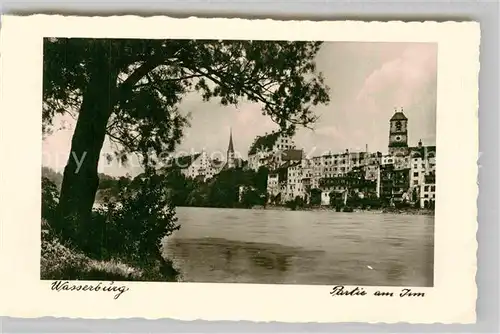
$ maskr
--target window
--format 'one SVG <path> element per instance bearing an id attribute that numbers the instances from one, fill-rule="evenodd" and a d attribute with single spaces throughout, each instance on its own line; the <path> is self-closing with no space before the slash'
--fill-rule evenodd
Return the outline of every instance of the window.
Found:
<path id="1" fill-rule="evenodd" d="M 429 186 L 425 186 L 424 189 L 424 191 L 428 191 L 429 190 Z"/>
<path id="2" fill-rule="evenodd" d="M 418 172 L 414 172 L 413 175 L 414 177 L 418 177 L 419 175 L 419 173 Z"/>
<path id="3" fill-rule="evenodd" d="M 431 191 L 434 192 L 435 190 L 435 186 L 431 186 Z"/>
<path id="4" fill-rule="evenodd" d="M 416 185 L 418 185 L 418 180 L 414 180 L 413 184 Z"/>
<path id="5" fill-rule="evenodd" d="M 425 193 L 424 198 L 428 198 L 429 196 L 430 195 L 426 194 Z"/>
<path id="6" fill-rule="evenodd" d="M 414 164 L 414 167 L 415 169 L 419 167 L 418 166 L 417 164 Z"/>

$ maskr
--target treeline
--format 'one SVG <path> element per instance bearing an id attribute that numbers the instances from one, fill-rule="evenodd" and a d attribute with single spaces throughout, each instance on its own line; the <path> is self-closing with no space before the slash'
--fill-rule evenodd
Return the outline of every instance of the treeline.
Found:
<path id="1" fill-rule="evenodd" d="M 261 167 L 257 172 L 240 168 L 223 170 L 213 178 L 206 182 L 198 178 L 193 179 L 185 177 L 179 168 L 161 169 L 155 177 L 163 185 L 165 191 L 171 202 L 175 206 L 215 207 L 234 208 L 241 207 L 248 208 L 258 205 L 267 205 L 267 178 L 270 171 L 265 167 Z M 99 184 L 96 199 L 96 203 L 104 203 L 108 201 L 114 201 L 125 188 L 132 192 L 140 190 L 144 173 L 132 178 L 127 176 L 115 177 L 104 174 L 99 174 Z M 48 168 L 44 167 L 42 175 L 52 181 L 58 190 L 62 181 L 62 175 Z M 243 189 L 240 195 L 240 185 Z"/>
<path id="2" fill-rule="evenodd" d="M 98 194 L 95 196 L 100 199 L 107 193 L 105 192 L 110 192 L 111 195 L 116 196 L 120 187 L 123 186 L 128 185 L 134 180 L 128 176 L 116 177 L 111 176 L 103 173 L 99 173 L 99 181 Z M 58 172 L 47 166 L 42 166 L 42 179 L 46 179 L 51 181 L 54 185 L 59 192 L 62 186 L 63 178 L 62 173 Z"/>
<path id="3" fill-rule="evenodd" d="M 165 183 L 169 190 L 172 202 L 176 206 L 218 207 L 230 208 L 243 207 L 251 207 L 257 205 L 265 205 L 267 201 L 267 184 L 268 168 L 262 167 L 256 172 L 240 168 L 223 170 L 213 178 L 205 182 L 199 179 L 186 178 L 179 169 L 172 169 L 164 171 Z M 241 202 L 240 199 L 240 185 L 243 190 L 241 194 Z"/>

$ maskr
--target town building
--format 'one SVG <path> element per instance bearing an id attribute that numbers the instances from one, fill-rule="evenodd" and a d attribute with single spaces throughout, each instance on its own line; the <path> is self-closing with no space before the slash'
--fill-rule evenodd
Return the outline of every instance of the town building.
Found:
<path id="1" fill-rule="evenodd" d="M 389 144 L 389 155 L 394 156 L 404 156 L 408 155 L 408 119 L 404 114 L 402 107 L 400 112 L 395 111 L 394 115 L 390 118 Z"/>
<path id="2" fill-rule="evenodd" d="M 381 152 L 377 152 L 375 153 L 366 153 L 364 164 L 365 175 L 365 179 L 368 180 L 376 181 L 378 179 L 379 175 L 380 167 L 382 160 L 382 154 Z"/>
<path id="3" fill-rule="evenodd" d="M 435 202 L 435 194 L 436 189 L 435 180 L 435 175 L 433 174 L 429 174 L 424 177 L 424 182 L 420 187 L 420 207 L 425 208 L 434 208 Z"/>
<path id="4" fill-rule="evenodd" d="M 267 166 L 270 170 L 268 181 L 269 200 L 285 202 L 300 197 L 308 203 L 313 190 L 321 192 L 321 205 L 327 205 L 338 200 L 345 202 L 354 196 L 359 198 L 376 197 L 390 206 L 405 203 L 422 207 L 433 207 L 435 199 L 436 146 L 424 146 L 421 139 L 416 147 L 409 147 L 408 142 L 408 119 L 402 110 L 396 111 L 389 121 L 389 137 L 387 155 L 380 152 L 368 152 L 368 145 L 365 151 L 353 152 L 348 150 L 338 153 L 332 153 L 301 159 L 283 159 L 283 155 L 275 154 L 286 150 L 296 150 L 294 142 L 274 133 L 257 139 L 249 152 L 249 166 L 256 171 L 261 166 Z M 256 150 L 259 146 L 267 149 Z"/>
<path id="5" fill-rule="evenodd" d="M 301 161 L 303 152 L 301 150 L 297 150 L 294 142 L 292 138 L 281 134 L 277 132 L 272 133 L 257 137 L 251 146 L 248 153 L 248 168 L 257 171 L 260 167 L 265 166 L 268 168 L 273 169 L 277 168 L 287 161 Z"/>
<path id="6" fill-rule="evenodd" d="M 228 148 L 226 154 L 226 161 L 210 158 L 207 152 L 204 150 L 200 153 L 172 158 L 171 163 L 172 167 L 179 169 L 186 178 L 197 179 L 204 182 L 208 181 L 225 169 L 241 168 L 244 167 L 245 163 L 242 159 L 236 156 L 234 146 L 232 134 L 232 130 L 230 128 Z"/>
<path id="7" fill-rule="evenodd" d="M 210 159 L 206 151 L 204 149 L 202 152 L 191 155 L 178 157 L 173 160 L 173 168 L 179 168 L 181 172 L 186 178 L 197 179 L 205 182 L 211 179 L 221 171 L 225 164 L 224 162 L 216 159 Z"/>
<path id="8" fill-rule="evenodd" d="M 398 203 L 407 202 L 410 200 L 409 188 L 410 180 L 410 171 L 408 168 L 402 169 L 396 169 L 394 165 L 385 165 L 387 166 L 382 166 L 380 176 L 380 198 L 386 203 L 384 204 L 394 205 Z"/>

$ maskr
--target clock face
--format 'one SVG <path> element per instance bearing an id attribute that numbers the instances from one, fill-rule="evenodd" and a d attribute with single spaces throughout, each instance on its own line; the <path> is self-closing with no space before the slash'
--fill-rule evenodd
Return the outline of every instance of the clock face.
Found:
<path id="1" fill-rule="evenodd" d="M 401 141 L 402 137 L 401 139 L 401 136 L 396 136 L 395 139 L 397 141 Z"/>

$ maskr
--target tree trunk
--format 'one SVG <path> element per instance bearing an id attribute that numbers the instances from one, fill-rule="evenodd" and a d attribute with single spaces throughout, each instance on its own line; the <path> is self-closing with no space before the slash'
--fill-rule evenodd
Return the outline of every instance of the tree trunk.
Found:
<path id="1" fill-rule="evenodd" d="M 80 224 L 85 224 L 91 217 L 92 208 L 99 183 L 98 172 L 98 165 L 100 153 L 105 139 L 107 123 L 113 109 L 114 101 L 113 97 L 116 86 L 116 76 L 105 48 L 97 49 L 93 61 L 87 90 L 83 95 L 83 99 L 73 137 L 69 157 L 65 168 L 58 209 L 58 226 L 65 237 L 75 237 L 76 230 Z"/>

